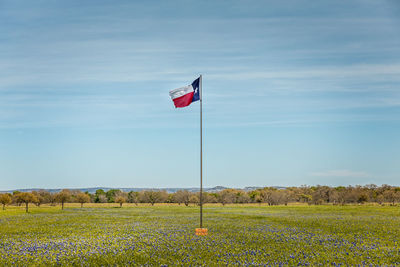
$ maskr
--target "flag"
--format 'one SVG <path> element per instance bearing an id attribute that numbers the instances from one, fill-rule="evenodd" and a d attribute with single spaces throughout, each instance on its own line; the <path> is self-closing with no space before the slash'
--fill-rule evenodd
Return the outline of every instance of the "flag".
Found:
<path id="1" fill-rule="evenodd" d="M 174 103 L 175 107 L 178 108 L 185 107 L 189 105 L 193 102 L 200 100 L 200 88 L 199 90 L 200 77 L 199 77 L 190 85 L 183 87 L 175 89 L 169 92 L 169 94 Z"/>

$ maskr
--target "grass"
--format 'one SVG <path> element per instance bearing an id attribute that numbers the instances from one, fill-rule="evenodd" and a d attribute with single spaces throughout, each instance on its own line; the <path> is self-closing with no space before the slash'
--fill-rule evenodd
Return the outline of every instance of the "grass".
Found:
<path id="1" fill-rule="evenodd" d="M 126 266 L 127 265 L 167 266 L 184 265 L 198 266 L 255 265 L 392 265 L 400 265 L 400 208 L 391 206 L 286 206 L 230 205 L 224 207 L 217 205 L 207 205 L 204 209 L 204 222 L 209 231 L 209 235 L 205 237 L 194 236 L 194 230 L 198 225 L 198 207 L 189 207 L 174 205 L 125 205 L 120 209 L 118 204 L 86 204 L 82 210 L 79 204 L 67 204 L 67 208 L 61 211 L 60 207 L 30 207 L 30 213 L 26 214 L 23 208 L 10 207 L 5 211 L 0 211 L 0 265 L 7 266 L 16 265 L 20 266 L 31 265 L 39 266 L 52 265 L 75 266 L 100 265 Z"/>

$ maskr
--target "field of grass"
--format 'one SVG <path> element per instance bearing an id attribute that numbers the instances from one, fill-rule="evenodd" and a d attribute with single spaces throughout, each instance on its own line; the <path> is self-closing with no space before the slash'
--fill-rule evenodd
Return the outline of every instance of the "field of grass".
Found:
<path id="1" fill-rule="evenodd" d="M 90 204 L 82 209 L 77 205 L 68 204 L 63 211 L 59 207 L 31 207 L 30 213 L 25 214 L 23 207 L 9 207 L 4 211 L 0 210 L 0 266 L 51 265 L 76 266 L 99 265 L 136 265 L 159 266 L 189 265 L 193 266 L 260 265 L 376 265 L 400 265 L 400 208 L 389 206 L 278 206 L 238 205 L 226 206 L 211 205 L 204 208 L 204 223 L 210 235 L 199 237 L 193 234 L 198 224 L 198 207 L 189 207 L 173 205 L 145 206 L 124 206 L 120 209 L 116 206 Z"/>

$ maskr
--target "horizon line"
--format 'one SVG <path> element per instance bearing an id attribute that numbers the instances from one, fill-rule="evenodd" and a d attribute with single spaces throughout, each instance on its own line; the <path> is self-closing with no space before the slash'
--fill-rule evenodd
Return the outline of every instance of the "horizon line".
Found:
<path id="1" fill-rule="evenodd" d="M 27 190 L 35 191 L 40 190 L 62 190 L 64 189 L 73 190 L 92 189 L 137 189 L 148 190 L 155 189 L 159 190 L 168 189 L 200 189 L 200 186 L 178 187 L 172 187 L 174 186 L 168 187 L 122 187 L 96 186 L 90 187 L 69 187 L 47 188 L 34 187 L 30 188 L 22 188 L 12 189 L 0 190 L 0 193 L 5 192 Z M 287 186 L 279 185 L 249 186 L 245 186 L 239 187 L 220 185 L 204 187 L 202 188 L 207 189 L 211 189 L 221 187 L 228 189 L 236 189 L 255 188 L 259 188 L 272 187 L 278 188 L 301 187 L 305 186 L 307 187 L 320 186 L 337 187 L 360 186 L 375 185 L 379 187 L 384 186 L 382 185 L 387 185 L 395 187 L 400 187 L 400 185 L 388 184 L 384 183 L 379 185 L 372 183 L 366 183 L 364 184 L 356 184 L 338 185 L 316 184 L 291 185 Z"/>

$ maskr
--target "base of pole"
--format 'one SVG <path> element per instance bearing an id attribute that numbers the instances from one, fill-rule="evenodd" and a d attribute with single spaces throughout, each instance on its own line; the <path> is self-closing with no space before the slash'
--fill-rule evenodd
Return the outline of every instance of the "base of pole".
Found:
<path id="1" fill-rule="evenodd" d="M 208 229 L 206 228 L 196 228 L 195 230 L 195 234 L 198 236 L 204 236 L 208 235 Z"/>

